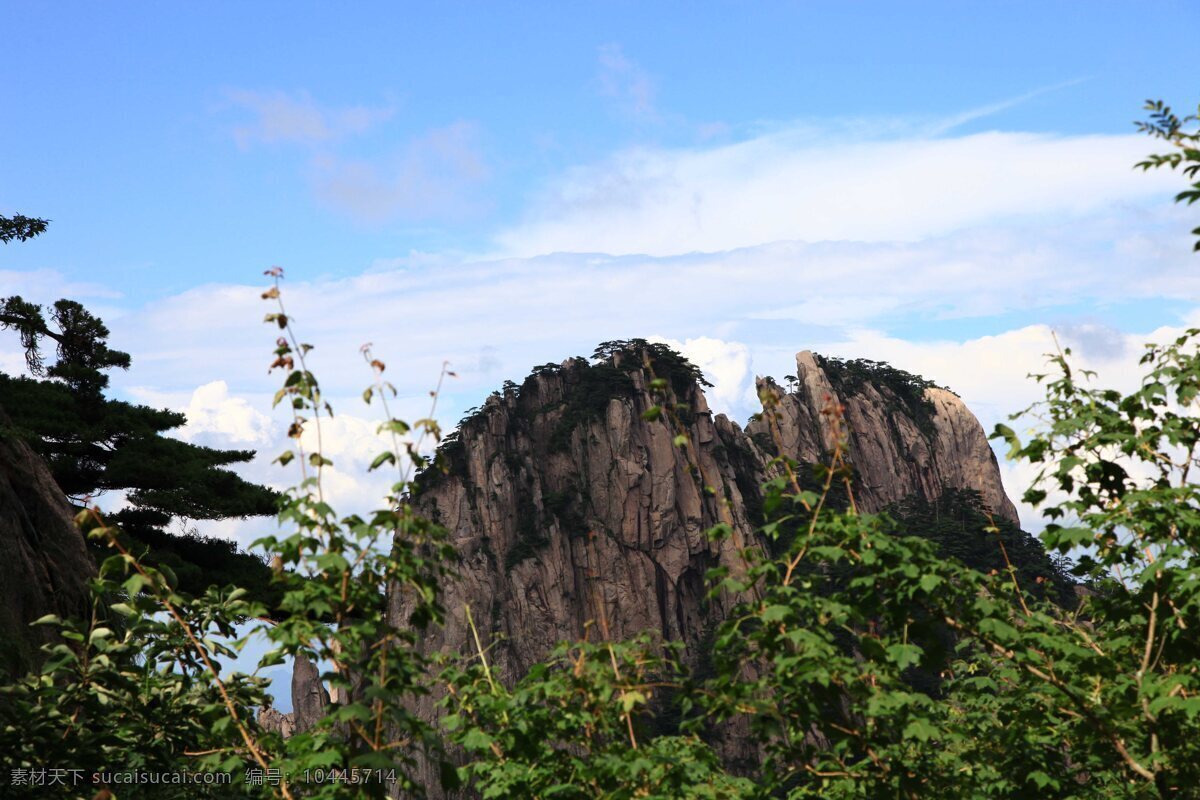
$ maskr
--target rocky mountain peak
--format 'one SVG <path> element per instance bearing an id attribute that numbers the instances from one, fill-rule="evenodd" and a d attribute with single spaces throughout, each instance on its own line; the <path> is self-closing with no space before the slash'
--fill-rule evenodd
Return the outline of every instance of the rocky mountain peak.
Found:
<path id="1" fill-rule="evenodd" d="M 470 648 L 465 606 L 499 644 L 495 658 L 501 673 L 516 676 L 541 659 L 559 641 L 597 635 L 596 624 L 617 639 L 652 630 L 695 651 L 725 608 L 705 598 L 705 573 L 719 564 L 740 570 L 739 545 L 754 544 L 761 506 L 759 488 L 780 452 L 807 465 L 822 461 L 834 446 L 831 421 L 821 410 L 835 403 L 843 408 L 859 509 L 873 512 L 911 497 L 935 499 L 947 488 L 976 490 L 996 515 L 1016 521 L 1016 509 L 1004 494 L 996 461 L 981 426 L 957 396 L 925 379 L 874 361 L 837 361 L 804 350 L 786 390 L 763 378 L 759 388 L 779 394 L 772 420 L 763 414 L 742 428 L 708 408 L 701 371 L 664 345 L 634 340 L 601 344 L 591 361 L 580 357 L 538 367 L 520 384 L 508 383 L 467 416 L 441 446 L 443 469 L 428 469 L 417 481 L 416 503 L 420 511 L 445 527 L 461 556 L 458 579 L 446 589 L 447 626 L 433 633 L 430 648 L 462 652 Z M 712 542 L 704 532 L 717 523 L 727 523 L 734 534 L 727 540 Z M 403 614 L 402 600 L 396 597 L 394 614 Z M 677 437 L 685 432 L 689 445 L 680 448 Z M 645 414 L 658 405 L 669 413 Z"/>
<path id="2" fill-rule="evenodd" d="M 789 376 L 787 392 L 780 391 L 775 426 L 765 417 L 749 423 L 747 433 L 765 451 L 773 455 L 781 453 L 805 464 L 822 460 L 834 444 L 830 417 L 821 412 L 832 404 L 841 407 L 848 435 L 848 458 L 856 472 L 856 499 L 861 510 L 874 512 L 914 495 L 934 501 L 947 488 L 978 490 L 986 506 L 999 516 L 1018 523 L 1017 510 L 1003 490 L 997 461 L 979 421 L 952 391 L 886 364 L 863 359 L 838 360 L 803 351 L 796 355 L 796 376 Z M 759 390 L 778 390 L 770 379 L 759 379 Z"/>
<path id="3" fill-rule="evenodd" d="M 426 472 L 418 482 L 418 506 L 447 529 L 462 558 L 459 578 L 446 592 L 450 617 L 435 646 L 461 651 L 468 643 L 463 606 L 505 643 L 496 652 L 500 669 L 517 675 L 544 656 L 560 640 L 600 635 L 590 627 L 601 623 L 615 639 L 651 630 L 694 645 L 721 610 L 704 602 L 704 576 L 709 568 L 738 559 L 733 544 L 710 542 L 704 531 L 727 518 L 745 541 L 753 532 L 723 438 L 742 434 L 723 418 L 714 421 L 699 384 L 699 370 L 661 346 L 635 342 L 602 344 L 593 363 L 581 358 L 539 367 L 519 386 L 510 383 L 465 420 L 443 447 L 446 472 Z M 666 399 L 673 411 L 654 420 L 643 419 L 643 413 Z M 694 447 L 689 451 L 675 445 L 675 437 L 686 430 Z M 651 391 L 656 378 L 666 382 L 665 398 Z M 704 493 L 705 481 L 718 487 L 715 497 Z"/>

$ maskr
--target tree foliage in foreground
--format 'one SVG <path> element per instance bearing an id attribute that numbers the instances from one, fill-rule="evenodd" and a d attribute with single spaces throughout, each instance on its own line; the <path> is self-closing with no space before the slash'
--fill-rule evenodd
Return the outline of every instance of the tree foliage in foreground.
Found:
<path id="1" fill-rule="evenodd" d="M 1143 171 L 1165 167 L 1181 172 L 1191 184 L 1189 188 L 1178 193 L 1175 198 L 1176 202 L 1191 205 L 1200 199 L 1200 106 L 1195 114 L 1187 115 L 1182 118 L 1160 100 L 1149 100 L 1143 109 L 1152 113 L 1149 119 L 1136 123 L 1139 130 L 1171 145 L 1175 150 L 1164 154 L 1154 154 L 1135 166 Z M 1200 226 L 1190 232 L 1198 238 L 1193 249 L 1200 252 Z"/>
<path id="2" fill-rule="evenodd" d="M 35 237 L 44 232 L 48 224 L 48 220 L 17 214 L 10 217 L 0 215 L 0 243 L 8 244 L 13 241 L 23 242 Z"/>
<path id="3" fill-rule="evenodd" d="M 1071 561 L 1060 554 L 1048 552 L 1037 537 L 1020 529 L 1016 523 L 1002 517 L 993 516 L 978 491 L 944 486 L 941 495 L 931 500 L 915 494 L 885 510 L 896 522 L 896 533 L 928 539 L 936 545 L 939 556 L 953 558 L 972 568 L 985 573 L 1005 571 L 1010 565 L 1016 570 L 1019 582 L 1040 597 L 1045 595 L 1061 606 L 1075 606 L 1078 581 L 1070 575 Z"/>
<path id="4" fill-rule="evenodd" d="M 714 635 L 708 670 L 690 676 L 668 647 L 645 640 L 568 642 L 512 684 L 491 672 L 486 641 L 440 665 L 422 655 L 418 637 L 442 619 L 438 588 L 454 564 L 442 530 L 413 514 L 404 462 L 425 466 L 423 440 L 439 437 L 432 416 L 411 426 L 390 415 L 383 364 L 367 356 L 377 379 L 364 395 L 383 404 L 381 431 L 390 441 L 373 466 L 396 468 L 398 480 L 378 513 L 339 518 L 323 497 L 324 454 L 300 449 L 299 434 L 329 413 L 280 301 L 277 281 L 264 296 L 281 304 L 267 319 L 281 331 L 273 365 L 286 375 L 276 400 L 290 407 L 296 446 L 277 459 L 303 471 L 279 514 L 289 533 L 260 541 L 276 563 L 288 618 L 261 631 L 276 644 L 259 669 L 300 653 L 325 664 L 331 712 L 312 730 L 285 740 L 258 727 L 250 712 L 264 697 L 257 677 L 219 672 L 215 659 L 245 646 L 232 625 L 262 612 L 230 590 L 193 597 L 179 591 L 169 571 L 145 567 L 93 510 L 80 515 L 86 529 L 116 553 L 103 566 L 91 620 L 57 622 L 65 643 L 47 649 L 43 669 L 2 690 L 0 744 L 10 768 L 86 764 L 91 770 L 226 770 L 235 780 L 213 796 L 344 797 L 418 796 L 423 775 L 478 797 L 825 798 L 1153 798 L 1193 796 L 1200 781 L 1200 500 L 1190 476 L 1200 465 L 1200 328 L 1146 351 L 1142 384 L 1130 393 L 1094 388 L 1066 351 L 1052 356 L 1045 400 L 1028 410 L 1030 432 L 997 427 L 1013 454 L 1042 470 L 1026 498 L 1052 518 L 1042 541 L 1058 553 L 1080 553 L 1072 572 L 1087 583 L 1078 603 L 1055 603 L 1009 557 L 1000 528 L 986 525 L 1004 568 L 981 571 L 939 552 L 932 537 L 903 536 L 889 516 L 858 513 L 840 445 L 809 486 L 787 458 L 773 463 L 762 538 L 779 546 L 735 543 L 744 561 L 709 573 L 712 593 L 742 599 Z M 652 424 L 675 425 L 671 382 L 650 376 L 663 401 L 646 414 Z M 202 797 L 201 790 L 111 786 L 118 797 Z M 727 767 L 730 746 L 757 760 L 747 775 Z M 438 717 L 418 714 L 438 697 Z M 693 444 L 681 433 L 675 443 L 690 455 Z M 709 533 L 721 539 L 733 530 L 721 524 Z M 825 411 L 838 427 L 840 408 Z"/>

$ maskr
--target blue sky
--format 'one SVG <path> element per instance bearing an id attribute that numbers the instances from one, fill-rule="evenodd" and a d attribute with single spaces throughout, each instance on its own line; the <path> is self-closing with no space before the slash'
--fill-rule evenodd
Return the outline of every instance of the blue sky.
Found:
<path id="1" fill-rule="evenodd" d="M 593 162 L 629 145 L 694 146 L 733 141 L 800 120 L 819 126 L 842 120 L 940 119 L 1075 81 L 959 127 L 959 134 L 994 128 L 1063 134 L 1127 133 L 1145 95 L 1188 100 L 1195 86 L 1188 36 L 1200 19 L 1195 3 L 828 3 L 693 3 L 495 4 L 279 4 L 7 4 L 8 38 L 0 58 L 6 80 L 0 90 L 0 208 L 33 210 L 56 221 L 53 236 L 1 256 L 14 269 L 50 266 L 73 279 L 105 282 L 133 303 L 161 297 L 206 280 L 251 281 L 263 263 L 284 263 L 293 277 L 352 274 L 407 251 L 488 253 L 495 232 L 519 218 L 543 184 L 572 165 Z M 369 213 L 336 196 L 321 160 L 394 168 L 414 149 L 431 163 L 427 175 L 455 185 L 428 210 L 417 199 Z M 377 116 L 360 130 L 285 131 L 239 143 L 231 131 L 256 126 L 255 108 L 274 99 L 330 116 L 355 109 Z M 430 135 L 478 160 L 477 169 L 438 162 Z"/>
<path id="2" fill-rule="evenodd" d="M 1138 343 L 1193 320 L 1200 286 L 1186 232 L 1196 222 L 1169 202 L 1179 180 L 1129 169 L 1153 144 L 1132 131 L 1146 96 L 1184 105 L 1197 101 L 1191 38 L 1200 21 L 1196 3 L 633 3 L 267 4 L 5 4 L 6 41 L 0 56 L 0 210 L 52 218 L 45 237 L 0 249 L 0 295 L 19 293 L 43 303 L 71 295 L 101 313 L 135 366 L 113 380 L 117 394 L 190 411 L 189 437 L 217 445 L 278 448 L 281 427 L 266 403 L 274 384 L 264 369 L 273 334 L 260 324 L 262 270 L 275 263 L 287 268 L 287 296 L 329 390 L 349 412 L 339 433 L 347 502 L 364 502 L 369 488 L 350 475 L 373 451 L 367 412 L 348 403 L 366 381 L 356 348 L 371 340 L 404 394 L 404 411 L 419 414 L 443 359 L 457 371 L 441 410 L 449 424 L 506 379 L 520 379 L 532 365 L 585 353 L 603 339 L 656 335 L 676 343 L 715 379 L 714 406 L 741 420 L 753 410 L 753 376 L 786 373 L 797 349 L 885 359 L 957 388 L 988 427 L 1037 395 L 1026 379 L 1056 334 L 1118 382 L 1129 378 Z M 0 367 L 18 368 L 16 341 L 0 344 Z"/>

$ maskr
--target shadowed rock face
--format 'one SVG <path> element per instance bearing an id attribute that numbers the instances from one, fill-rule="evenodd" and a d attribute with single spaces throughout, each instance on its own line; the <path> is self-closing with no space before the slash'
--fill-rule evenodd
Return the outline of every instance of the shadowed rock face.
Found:
<path id="1" fill-rule="evenodd" d="M 420 512 L 444 526 L 463 560 L 443 595 L 447 623 L 427 633 L 426 651 L 468 656 L 476 650 L 465 616 L 468 605 L 496 671 L 504 681 L 515 681 L 564 639 L 627 639 L 646 632 L 685 644 L 684 658 L 695 664 L 705 647 L 705 637 L 739 598 L 706 599 L 705 572 L 721 564 L 740 571 L 739 543 L 748 542 L 754 531 L 728 451 L 731 445 L 750 447 L 740 429 L 721 415 L 714 419 L 695 380 L 674 381 L 673 401 L 682 405 L 678 420 L 645 421 L 641 414 L 657 403 L 648 390 L 650 376 L 642 370 L 575 360 L 540 369 L 520 386 L 492 396 L 480 411 L 462 424 L 457 441 L 449 442 L 451 473 L 425 475 L 417 499 Z M 436 770 L 419 759 L 417 776 L 434 797 L 441 797 Z M 704 532 L 721 521 L 732 525 L 733 538 L 712 543 Z M 408 617 L 405 598 L 392 594 L 391 613 L 399 625 Z M 672 441 L 684 427 L 696 445 L 690 457 Z M 756 754 L 731 746 L 725 754 L 732 761 L 752 761 Z M 433 718 L 436 693 L 416 705 L 421 716 Z M 705 484 L 717 489 L 711 497 L 702 490 Z"/>
<path id="2" fill-rule="evenodd" d="M 617 640 L 648 631 L 685 644 L 684 658 L 694 666 L 703 656 L 706 636 L 738 598 L 706 599 L 705 572 L 718 564 L 739 570 L 738 545 L 754 543 L 760 486 L 778 449 L 800 462 L 820 462 L 833 446 L 831 426 L 821 412 L 831 400 L 845 407 L 850 456 L 858 476 L 858 507 L 871 512 L 912 494 L 935 498 L 945 485 L 976 489 L 997 514 L 1016 520 L 1016 510 L 1003 492 L 997 464 L 980 424 L 954 394 L 930 387 L 908 403 L 886 384 L 849 383 L 807 352 L 798 354 L 798 389 L 780 398 L 777 438 L 760 419 L 743 430 L 722 415 L 713 416 L 694 377 L 664 374 L 671 366 L 655 363 L 655 377 L 669 377 L 674 399 L 684 407 L 676 422 L 641 418 L 656 401 L 647 390 L 651 378 L 636 353 L 619 354 L 608 363 L 590 364 L 580 358 L 540 368 L 521 385 L 493 395 L 442 448 L 450 463 L 449 474 L 428 472 L 419 482 L 418 509 L 446 528 L 462 559 L 456 580 L 445 588 L 446 626 L 429 632 L 426 651 L 462 655 L 476 651 L 463 610 L 468 605 L 500 676 L 514 681 L 562 640 L 604 636 Z M 741 751 L 734 735 L 718 746 L 729 760 L 752 764 L 755 754 Z M 721 543 L 709 542 L 703 531 L 721 521 L 731 525 L 735 536 Z M 394 592 L 390 602 L 394 623 L 403 624 L 409 609 L 404 597 Z M 690 456 L 672 443 L 683 426 L 695 445 Z M 426 698 L 418 710 L 432 718 L 434 698 Z M 716 488 L 713 497 L 702 492 L 704 484 Z M 435 774 L 422 775 L 434 787 Z"/>
<path id="3" fill-rule="evenodd" d="M 88 554 L 84 539 L 74 523 L 70 507 L 42 459 L 20 440 L 4 432 L 11 422 L 0 409 L 0 671 L 24 671 L 37 661 L 39 645 L 49 640 L 48 628 L 29 628 L 29 623 L 45 615 L 83 616 L 87 609 L 87 580 L 95 575 L 95 567 Z"/>
<path id="4" fill-rule="evenodd" d="M 316 665 L 303 654 L 299 654 L 294 658 L 291 688 L 293 711 L 290 716 L 294 732 L 303 733 L 313 728 L 325 714 L 330 702 L 329 696 L 320 679 L 320 673 Z"/>
<path id="5" fill-rule="evenodd" d="M 831 421 L 822 411 L 832 402 L 844 406 L 850 458 L 856 470 L 856 499 L 861 510 L 876 511 L 913 494 L 934 500 L 945 486 L 976 489 L 994 512 L 1016 521 L 1016 510 L 1003 491 L 997 463 L 979 423 L 958 397 L 943 388 L 923 388 L 923 403 L 915 410 L 885 382 L 850 384 L 807 351 L 797 355 L 798 388 L 780 398 L 777 433 L 762 418 L 752 421 L 745 432 L 722 415 L 713 416 L 696 381 L 671 378 L 674 401 L 684 406 L 677 420 L 644 420 L 641 414 L 657 402 L 646 389 L 651 377 L 645 370 L 612 363 L 590 364 L 580 359 L 538 370 L 521 385 L 492 395 L 444 447 L 450 473 L 426 473 L 419 482 L 418 509 L 446 528 L 462 559 L 457 580 L 445 589 L 448 625 L 430 636 L 429 647 L 464 653 L 470 640 L 462 607 L 469 604 L 481 631 L 506 638 L 494 656 L 503 673 L 520 675 L 560 641 L 590 635 L 588 623 L 606 623 L 611 638 L 625 638 L 649 630 L 692 647 L 722 612 L 721 603 L 703 603 L 705 571 L 720 564 L 740 568 L 734 541 L 753 543 L 759 487 L 780 441 L 784 453 L 806 464 L 823 460 L 834 445 Z M 736 536 L 720 544 L 708 541 L 703 531 L 720 521 L 731 524 Z M 690 456 L 671 441 L 685 428 L 695 446 Z M 404 612 L 403 598 L 394 597 L 393 614 Z M 717 489 L 714 497 L 704 495 L 705 483 Z"/>
<path id="6" fill-rule="evenodd" d="M 743 438 L 740 430 L 721 415 L 714 420 L 700 389 L 690 380 L 674 398 L 685 407 L 680 422 L 697 445 L 693 456 L 706 482 L 717 488 L 716 496 L 706 496 L 685 452 L 672 443 L 678 431 L 668 419 L 646 422 L 641 414 L 654 404 L 645 372 L 574 360 L 531 376 L 520 388 L 493 395 L 479 412 L 464 422 L 457 440 L 448 445 L 451 473 L 424 475 L 417 501 L 420 511 L 445 527 L 462 558 L 457 578 L 446 590 L 447 625 L 430 633 L 428 648 L 462 654 L 473 649 L 463 607 L 468 606 L 486 638 L 503 637 L 493 656 L 502 675 L 519 676 L 562 640 L 601 636 L 605 624 L 610 638 L 627 638 L 649 630 L 693 648 L 724 610 L 724 603 L 704 603 L 706 570 L 721 564 L 741 568 L 734 542 L 710 543 L 704 531 L 723 520 L 733 525 L 738 541 L 748 541 L 753 531 L 729 457 L 726 442 Z M 393 613 L 402 619 L 406 608 L 402 597 L 393 597 Z M 731 500 L 724 511 L 718 497 Z"/>

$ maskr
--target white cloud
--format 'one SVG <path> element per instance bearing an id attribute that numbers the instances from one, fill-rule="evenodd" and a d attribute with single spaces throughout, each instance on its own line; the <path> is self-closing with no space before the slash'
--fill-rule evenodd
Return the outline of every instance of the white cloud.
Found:
<path id="1" fill-rule="evenodd" d="M 326 487 L 338 511 L 368 511 L 377 505 L 393 477 L 365 471 L 385 443 L 375 433 L 377 422 L 356 397 L 371 378 L 357 351 L 368 336 L 400 391 L 392 413 L 410 420 L 425 416 L 444 357 L 461 376 L 448 384 L 439 419 L 449 430 L 464 408 L 476 404 L 506 377 L 520 379 L 535 365 L 590 351 L 597 341 L 642 335 L 671 343 L 698 365 L 716 386 L 708 392 L 712 408 L 742 422 L 756 409 L 754 371 L 782 376 L 792 372 L 796 350 L 811 349 L 833 356 L 882 360 L 955 389 L 987 429 L 1043 396 L 1028 374 L 1044 371 L 1055 342 L 1048 324 L 1027 325 L 979 337 L 914 341 L 889 335 L 867 324 L 842 327 L 803 327 L 791 320 L 775 321 L 788 327 L 764 333 L 754 328 L 753 309 L 810 291 L 813 305 L 841 303 L 837 291 L 859 292 L 870 274 L 838 282 L 809 282 L 772 257 L 776 250 L 692 259 L 589 259 L 577 257 L 441 267 L 436 273 L 403 268 L 344 279 L 285 286 L 285 299 L 304 340 L 318 343 L 309 359 L 338 415 L 324 423 L 322 446 L 335 465 L 327 474 Z M 187 411 L 190 421 L 181 436 L 213 447 L 258 448 L 260 457 L 240 470 L 249 479 L 285 487 L 298 476 L 268 463 L 286 446 L 287 409 L 270 410 L 270 397 L 282 376 L 265 372 L 275 330 L 259 322 L 264 306 L 255 287 L 209 286 L 155 304 L 152 310 L 119 319 L 121 338 L 147 343 L 136 355 L 132 377 L 156 389 L 124 389 L 142 401 Z M 1101 381 L 1127 391 L 1135 386 L 1142 342 L 1174 338 L 1179 327 L 1123 333 L 1096 323 L 1062 326 L 1059 341 L 1078 350 L 1076 364 L 1099 372 Z M 943 281 L 942 303 L 972 298 L 974 279 L 957 288 L 938 270 L 924 277 L 918 264 L 937 260 L 932 249 L 908 268 L 909 279 L 919 282 Z M 247 543 L 270 526 L 262 520 L 213 526 L 210 531 Z M 873 264 L 875 260 L 832 245 L 815 256 L 818 263 Z M 1018 500 L 1030 476 L 1027 468 L 1007 465 L 1002 469 L 1009 495 Z M 985 278 L 1019 282 L 1036 279 L 1036 273 L 994 273 L 984 267 Z M 715 279 L 740 263 L 749 258 L 740 283 Z M 1000 251 L 987 264 L 1020 263 L 1019 255 Z M 1022 520 L 1036 527 L 1037 515 L 1021 506 Z M 879 312 L 862 311 L 867 321 Z M 314 446 L 311 430 L 304 445 Z"/>
<path id="2" fill-rule="evenodd" d="M 600 93 L 613 102 L 620 111 L 632 117 L 653 122 L 659 117 L 655 102 L 656 87 L 649 74 L 626 55 L 620 44 L 609 43 L 600 47 L 598 51 Z"/>
<path id="3" fill-rule="evenodd" d="M 257 410 L 243 397 L 230 397 L 227 382 L 219 380 L 197 387 L 184 411 L 188 422 L 181 431 L 181 439 L 192 441 L 207 435 L 219 437 L 228 446 L 258 446 L 271 442 L 273 423 L 271 417 Z"/>
<path id="4" fill-rule="evenodd" d="M 1040 87 L 1015 96 L 987 104 L 939 119 L 927 127 L 927 134 L 936 135 L 948 132 L 958 127 L 996 114 L 1021 105 L 1037 97 L 1072 87 L 1087 81 L 1082 77 Z"/>
<path id="5" fill-rule="evenodd" d="M 674 346 L 702 369 L 714 386 L 706 391 L 711 407 L 741 423 L 758 409 L 754 383 L 756 363 L 771 363 L 791 372 L 794 351 L 803 347 L 831 355 L 882 360 L 955 389 L 989 434 L 1000 421 L 1011 425 L 1024 437 L 1035 423 L 1030 418 L 1012 422 L 1008 416 L 1042 399 L 1045 391 L 1028 375 L 1049 371 L 1048 354 L 1055 350 L 1055 331 L 1044 325 L 1034 325 L 961 341 L 910 342 L 867 330 L 855 331 L 845 339 L 803 342 L 798 344 L 752 343 L 697 337 L 685 340 L 650 337 Z M 326 452 L 332 454 L 339 466 L 330 472 L 327 484 L 340 509 L 347 502 L 357 510 L 372 508 L 388 482 L 366 478 L 366 465 L 383 444 L 373 435 L 374 423 L 343 416 L 341 424 L 326 429 Z M 1165 327 L 1146 332 L 1113 334 L 1121 339 L 1112 351 L 1091 354 L 1085 349 L 1072 355 L 1073 368 L 1097 371 L 1096 385 L 1132 391 L 1143 373 L 1137 362 L 1147 341 L 1170 341 L 1182 331 L 1182 327 Z M 1020 501 L 1038 469 L 1032 465 L 1001 460 L 1001 475 L 1006 490 L 1017 506 L 1025 528 L 1037 531 L 1044 525 L 1039 511 Z M 1070 334 L 1059 334 L 1060 343 L 1070 345 Z M 444 415 L 443 422 L 449 429 L 454 417 Z"/>
<path id="6" fill-rule="evenodd" d="M 314 161 L 314 183 L 317 196 L 328 205 L 365 222 L 378 222 L 400 217 L 416 220 L 470 217 L 484 208 L 476 194 L 478 186 L 487 179 L 490 172 L 480 147 L 477 127 L 472 123 L 460 121 L 447 126 L 431 130 L 410 142 L 390 158 L 379 160 L 348 159 L 323 156 Z"/>
<path id="7" fill-rule="evenodd" d="M 1189 249 L 1187 211 L 1169 204 L 1178 176 L 1134 173 L 1130 166 L 1153 145 L 1135 136 L 1055 136 L 997 132 L 948 139 L 901 126 L 884 142 L 853 129 L 839 138 L 795 126 L 736 144 L 692 149 L 634 149 L 563 175 L 499 241 L 514 256 L 484 262 L 423 254 L 380 262 L 362 275 L 285 284 L 287 307 L 302 340 L 317 344 L 309 362 L 340 414 L 326 429 L 325 451 L 336 462 L 328 483 L 341 508 L 370 509 L 388 482 L 359 479 L 379 447 L 368 413 L 341 399 L 355 397 L 371 379 L 357 352 L 370 339 L 399 390 L 397 416 L 421 417 L 444 359 L 460 374 L 443 397 L 442 422 L 451 422 L 507 378 L 520 379 L 535 365 L 589 352 L 600 341 L 642 336 L 673 342 L 715 382 L 711 404 L 742 422 L 754 408 L 753 371 L 788 374 L 797 349 L 884 360 L 953 387 L 988 427 L 1041 395 L 1026 373 L 1039 370 L 1052 343 L 1047 325 L 993 321 L 972 326 L 997 331 L 989 336 L 947 336 L 941 322 L 1013 315 L 1032 321 L 1131 300 L 1200 302 L 1200 277 Z M 193 419 L 187 433 L 215 446 L 256 447 L 264 454 L 246 469 L 249 478 L 279 483 L 279 471 L 266 465 L 285 445 L 286 422 L 268 406 L 279 377 L 265 372 L 278 331 L 262 323 L 261 286 L 204 285 L 111 321 L 114 345 L 134 352 L 133 374 L 113 377 L 118 387 L 135 382 L 166 394 Z M 325 153 L 312 169 L 322 200 L 363 220 L 454 213 L 488 173 L 472 127 L 460 122 L 418 139 L 387 162 L 356 161 Z M 1100 313 L 1059 326 L 1063 342 L 1076 346 L 1086 364 L 1128 381 L 1143 335 L 1122 333 L 1119 319 Z M 603 53 L 617 96 L 652 109 L 652 93 L 619 49 Z M 299 116 L 293 141 L 325 142 L 336 125 Z M 919 331 L 921 342 L 884 333 L 898 327 Z M 1026 477 L 1006 466 L 1006 481 Z"/>
<path id="8" fill-rule="evenodd" d="M 301 481 L 300 460 L 293 461 L 287 468 L 271 462 L 284 450 L 295 449 L 296 442 L 286 436 L 291 414 L 282 406 L 272 412 L 269 394 L 232 395 L 226 382 L 220 379 L 197 387 L 191 392 L 162 392 L 144 387 L 129 387 L 125 392 L 139 402 L 184 412 L 188 423 L 169 434 L 192 443 L 222 449 L 253 449 L 258 452 L 252 462 L 232 466 L 244 478 L 282 490 Z M 377 433 L 379 419 L 369 417 L 370 409 L 363 406 L 349 406 L 359 413 L 341 413 L 307 426 L 300 442 L 305 454 L 319 450 L 334 463 L 322 472 L 323 495 L 340 514 L 365 513 L 382 506 L 388 489 L 398 479 L 394 470 L 367 471 L 372 459 L 391 444 Z M 263 518 L 192 522 L 205 535 L 233 539 L 245 547 L 258 538 L 276 531 L 275 521 Z"/>
<path id="9" fill-rule="evenodd" d="M 24 357 L 22 353 L 15 350 L 11 351 L 0 351 L 0 372 L 9 375 L 23 375 L 27 374 L 27 365 Z"/>
<path id="10" fill-rule="evenodd" d="M 225 92 L 228 102 L 250 113 L 251 121 L 233 127 L 232 134 L 239 147 L 244 149 L 256 144 L 294 143 L 309 145 L 329 142 L 346 136 L 364 133 L 375 125 L 392 117 L 396 109 L 391 106 L 378 107 L 358 106 L 331 108 L 320 106 L 307 92 L 287 93 L 279 91 L 256 91 L 241 89 L 232 89 Z"/>
<path id="11" fill-rule="evenodd" d="M 478 125 L 461 120 L 405 138 L 399 146 L 365 157 L 356 155 L 348 139 L 365 134 L 395 116 L 396 105 L 329 107 L 317 103 L 307 92 L 253 91 L 233 88 L 225 93 L 228 102 L 250 114 L 250 120 L 234 126 L 231 133 L 239 148 L 245 150 L 254 145 L 287 143 L 301 146 L 302 161 L 315 198 L 324 205 L 367 224 L 401 219 L 421 221 L 436 219 L 459 219 L 474 216 L 487 209 L 477 190 L 491 173 L 479 143 Z"/>
<path id="12" fill-rule="evenodd" d="M 658 341 L 666 344 L 682 354 L 702 371 L 712 387 L 704 390 L 710 406 L 719 413 L 725 413 L 740 424 L 744 424 L 748 417 L 759 410 L 753 370 L 753 359 L 750 348 L 742 342 L 731 342 L 709 337 L 699 337 L 682 341 L 652 336 L 651 341 Z"/>
<path id="13" fill-rule="evenodd" d="M 1066 344 L 1078 350 L 1082 356 L 1093 360 L 1108 361 L 1124 358 L 1129 352 L 1130 343 L 1127 336 L 1112 326 L 1098 322 L 1082 321 L 1059 326 L 1057 333 Z"/>
<path id="14" fill-rule="evenodd" d="M 302 340 L 318 345 L 309 358 L 330 395 L 355 396 L 370 379 L 357 347 L 371 339 L 402 394 L 419 401 L 435 382 L 444 359 L 461 375 L 449 392 L 469 394 L 471 406 L 505 378 L 521 379 L 532 365 L 590 352 L 598 341 L 656 335 L 682 342 L 708 337 L 794 352 L 826 341 L 866 345 L 852 334 L 921 320 L 926 339 L 941 321 L 1013 313 L 1056 318 L 1055 304 L 1088 304 L 1171 297 L 1193 302 L 1200 298 L 1200 280 L 1187 246 L 1186 227 L 1171 209 L 1138 220 L 1100 215 L 1072 225 L 977 229 L 915 243 L 782 243 L 724 253 L 665 258 L 560 256 L 487 262 L 405 262 L 352 277 L 286 284 L 284 297 Z M 234 395 L 273 392 L 275 379 L 265 377 L 277 330 L 260 322 L 267 308 L 256 286 L 202 286 L 114 322 L 114 344 L 134 351 L 135 363 L 127 382 L 154 386 L 162 391 L 190 391 L 197 385 L 224 379 Z M 1148 249 L 1131 258 L 1121 242 L 1154 229 L 1179 243 L 1178 250 Z M 1025 372 L 997 363 L 989 374 L 992 386 L 1022 380 Z M 927 374 L 962 388 L 938 363 Z M 1089 329 L 1082 350 L 1094 350 L 1098 329 Z M 778 360 L 761 361 L 755 349 L 755 365 L 774 369 Z M 1087 333 L 1078 327 L 1063 332 L 1070 337 Z"/>
<path id="15" fill-rule="evenodd" d="M 567 252 L 639 253 L 657 255 L 728 250 L 787 240 L 834 240 L 910 242 L 976 225 L 1009 219 L 1090 214 L 1111 206 L 1163 195 L 1178 181 L 1171 176 L 1134 173 L 1131 167 L 1153 147 L 1143 136 L 1066 136 L 992 132 L 952 138 L 936 138 L 908 133 L 906 138 L 877 139 L 858 129 L 831 139 L 820 131 L 794 125 L 786 130 L 723 146 L 682 149 L 631 148 L 598 163 L 576 167 L 551 182 L 520 223 L 496 237 L 502 251 L 515 255 Z"/>
<path id="16" fill-rule="evenodd" d="M 55 300 L 65 297 L 78 300 L 98 299 L 103 300 L 117 300 L 123 295 L 110 287 L 95 283 L 70 280 L 58 270 L 43 268 L 16 270 L 0 269 L 0 298 L 16 295 L 25 296 L 27 300 L 42 303 L 51 303 Z"/>

